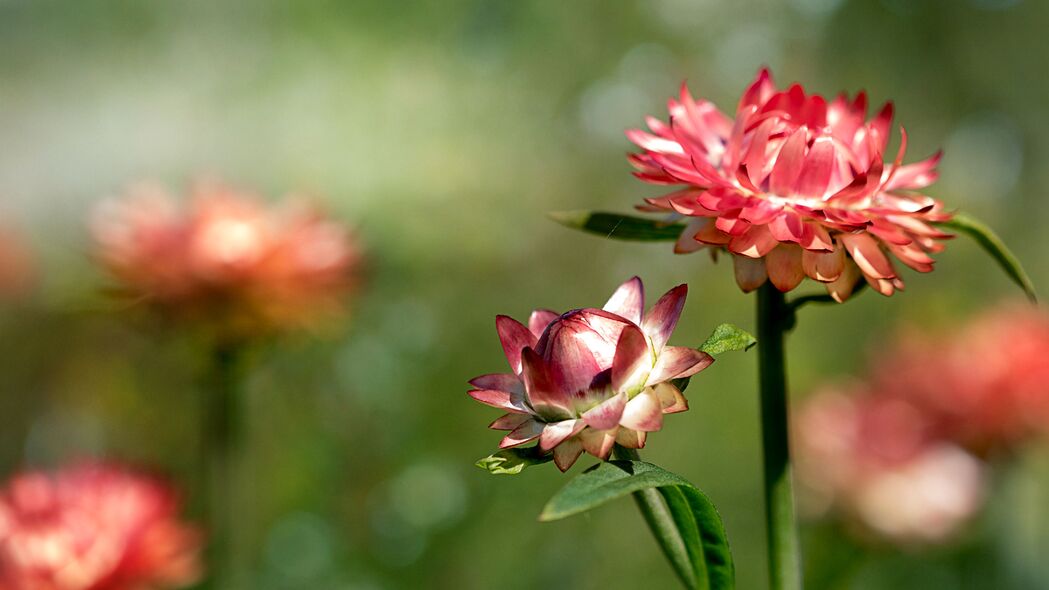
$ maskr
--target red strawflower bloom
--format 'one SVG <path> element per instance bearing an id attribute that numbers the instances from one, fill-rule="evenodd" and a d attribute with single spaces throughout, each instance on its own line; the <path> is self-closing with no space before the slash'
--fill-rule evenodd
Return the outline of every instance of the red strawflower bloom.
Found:
<path id="1" fill-rule="evenodd" d="M 194 583 L 200 576 L 198 557 L 201 536 L 197 531 L 178 520 L 178 501 L 170 488 L 158 480 L 105 464 L 82 464 L 50 473 L 34 471 L 16 474 L 0 492 L 0 587 L 4 590 L 154 590 L 183 587 Z"/>
<path id="2" fill-rule="evenodd" d="M 797 84 L 782 92 L 776 89 L 767 70 L 762 70 L 741 98 L 734 119 L 722 114 L 711 102 L 693 99 L 684 85 L 679 100 L 669 100 L 669 124 L 649 116 L 647 123 L 652 133 L 630 129 L 626 136 L 643 151 L 629 156 L 637 177 L 652 184 L 686 186 L 662 197 L 647 199 L 642 211 L 668 211 L 691 218 L 674 251 L 691 252 L 707 246 L 732 253 L 737 283 L 747 292 L 770 280 L 780 291 L 791 291 L 807 276 L 826 285 L 828 293 L 840 302 L 848 297 L 861 277 L 882 294 L 889 295 L 904 286 L 888 254 L 921 273 L 933 270 L 932 254 L 944 247 L 937 240 L 949 237 L 931 223 L 950 219 L 940 202 L 916 192 L 935 182 L 940 154 L 914 164 L 902 165 L 908 137 L 901 126 L 901 148 L 891 163 L 883 161 L 891 130 L 893 106 L 888 102 L 871 121 L 867 121 L 867 96 L 862 92 L 850 101 L 844 94 L 830 102 L 818 95 L 809 95 Z"/>
<path id="3" fill-rule="evenodd" d="M 312 326 L 343 311 L 342 298 L 354 285 L 354 271 L 360 260 L 358 249 L 344 228 L 299 201 L 268 207 L 253 196 L 214 185 L 198 184 L 186 208 L 158 188 L 139 187 L 128 199 L 106 202 L 96 210 L 92 227 L 98 246 L 98 257 L 130 297 L 142 299 L 174 315 L 201 317 L 235 334 Z"/>
<path id="4" fill-rule="evenodd" d="M 666 345 L 683 308 L 687 287 L 683 284 L 666 293 L 645 315 L 643 284 L 636 276 L 620 286 L 602 309 L 577 309 L 561 315 L 548 310 L 533 311 L 527 327 L 506 316 L 498 316 L 496 324 L 502 345 L 513 373 L 484 375 L 469 381 L 476 388 L 467 393 L 476 400 L 508 412 L 489 426 L 494 429 L 512 431 L 499 443 L 501 448 L 515 447 L 537 439 L 541 452 L 553 452 L 554 463 L 565 472 L 584 451 L 607 460 L 615 442 L 629 448 L 643 448 L 648 433 L 662 429 L 663 415 L 688 410 L 687 401 L 671 380 L 691 376 L 713 363 L 711 356 L 695 349 Z"/>
<path id="5" fill-rule="evenodd" d="M 985 469 L 982 462 L 958 446 L 937 437 L 935 425 L 920 409 L 904 401 L 862 390 L 847 396 L 831 390 L 807 399 L 795 415 L 794 430 L 795 455 L 798 479 L 804 491 L 802 507 L 815 514 L 835 510 L 862 531 L 892 542 L 906 545 L 940 543 L 954 535 L 982 508 L 986 493 Z"/>

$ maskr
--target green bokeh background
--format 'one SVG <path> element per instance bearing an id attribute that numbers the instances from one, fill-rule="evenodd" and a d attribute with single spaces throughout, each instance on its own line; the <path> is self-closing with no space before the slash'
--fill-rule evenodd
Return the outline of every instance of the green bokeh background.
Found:
<path id="1" fill-rule="evenodd" d="M 552 209 L 598 208 L 623 211 L 656 189 L 631 178 L 622 131 L 663 110 L 681 80 L 728 111 L 759 66 L 768 63 L 781 84 L 797 80 L 822 93 L 867 89 L 875 103 L 891 97 L 910 136 L 910 162 L 945 147 L 942 176 L 930 193 L 989 222 L 1014 247 L 1038 286 L 1048 285 L 1049 166 L 1048 3 L 1040 0 L 668 0 L 636 1 L 204 2 L 2 0 L 0 15 L 0 217 L 28 233 L 39 259 L 41 281 L 33 298 L 0 310 L 0 466 L 5 472 L 85 454 L 115 456 L 159 467 L 183 483 L 194 511 L 199 394 L 195 378 L 205 354 L 189 337 L 136 320 L 100 295 L 107 281 L 92 265 L 84 220 L 94 204 L 140 179 L 157 179 L 177 189 L 204 175 L 273 195 L 305 191 L 355 228 L 368 251 L 369 277 L 345 332 L 321 340 L 302 337 L 257 351 L 248 393 L 247 520 L 256 589 L 362 590 L 405 588 L 672 588 L 675 582 L 629 501 L 559 523 L 538 524 L 536 514 L 566 477 L 551 467 L 495 478 L 472 466 L 499 441 L 485 426 L 498 414 L 465 397 L 467 378 L 505 368 L 492 319 L 500 312 L 523 319 L 534 306 L 558 309 L 600 305 L 622 279 L 641 274 L 651 298 L 684 281 L 691 291 L 674 344 L 697 344 L 721 321 L 753 329 L 753 297 L 739 294 L 728 266 L 699 255 L 674 257 L 667 246 L 608 242 L 561 228 L 543 216 Z M 765 588 L 755 354 L 728 355 L 691 382 L 691 412 L 674 417 L 644 452 L 646 458 L 694 481 L 719 504 L 733 545 L 741 590 Z M 856 373 L 900 325 L 944 326 L 1019 294 L 971 242 L 955 240 L 929 276 L 906 273 L 907 290 L 888 299 L 867 292 L 845 305 L 806 308 L 789 342 L 791 383 L 798 398 L 825 380 Z M 1038 549 L 1049 537 L 1046 451 L 1037 449 L 1002 471 L 988 521 L 952 549 L 908 554 L 879 549 L 866 552 L 832 588 L 1036 588 L 1049 573 Z M 842 546 L 829 532 L 807 534 L 811 555 Z"/>

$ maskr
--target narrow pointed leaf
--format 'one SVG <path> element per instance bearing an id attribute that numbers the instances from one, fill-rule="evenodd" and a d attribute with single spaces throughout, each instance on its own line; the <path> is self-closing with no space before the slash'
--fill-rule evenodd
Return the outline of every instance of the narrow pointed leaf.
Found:
<path id="1" fill-rule="evenodd" d="M 595 508 L 611 500 L 633 494 L 647 520 L 662 522 L 656 539 L 685 586 L 692 589 L 713 590 L 728 590 L 734 588 L 734 568 L 726 535 L 719 515 L 708 498 L 682 477 L 645 462 L 626 460 L 616 460 L 596 465 L 571 481 L 548 502 L 540 516 L 541 521 L 557 520 Z"/>
<path id="2" fill-rule="evenodd" d="M 550 461 L 554 458 L 550 453 L 542 454 L 536 446 L 505 449 L 477 461 L 474 465 L 495 475 L 515 475 L 520 473 L 527 467 L 542 464 Z"/>
<path id="3" fill-rule="evenodd" d="M 753 335 L 732 324 L 724 323 L 716 327 L 714 331 L 698 349 L 715 357 L 726 352 L 739 351 L 747 351 L 758 342 Z"/>
<path id="4" fill-rule="evenodd" d="M 606 238 L 636 241 L 676 241 L 685 228 L 684 224 L 615 213 L 581 211 L 568 211 L 552 212 L 547 215 L 555 221 L 569 227 L 600 235 Z"/>
<path id="5" fill-rule="evenodd" d="M 1021 288 L 1032 302 L 1036 301 L 1036 295 L 1032 282 L 1022 267 L 1019 261 L 999 237 L 987 225 L 968 215 L 957 213 L 951 220 L 935 224 L 940 227 L 965 234 L 977 242 L 998 264 L 1010 279 Z"/>

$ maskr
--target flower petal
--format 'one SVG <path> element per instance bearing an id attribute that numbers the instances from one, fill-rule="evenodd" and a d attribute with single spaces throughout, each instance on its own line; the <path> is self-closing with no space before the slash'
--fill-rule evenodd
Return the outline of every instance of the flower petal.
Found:
<path id="1" fill-rule="evenodd" d="M 756 225 L 751 227 L 746 232 L 738 236 L 733 237 L 728 244 L 728 248 L 731 252 L 752 258 L 760 258 L 764 256 L 778 245 L 779 241 L 775 238 L 769 230 L 767 225 Z"/>
<path id="2" fill-rule="evenodd" d="M 806 157 L 800 174 L 796 182 L 794 190 L 795 194 L 807 197 L 815 197 L 822 198 L 825 194 L 830 180 L 834 162 L 835 150 L 833 140 L 829 137 L 818 137 Z"/>
<path id="3" fill-rule="evenodd" d="M 496 390 L 472 390 L 467 392 L 470 397 L 484 404 L 500 409 L 516 413 L 529 413 L 527 408 L 521 402 L 524 400 L 519 395 L 515 401 L 514 395 L 509 392 Z"/>
<path id="4" fill-rule="evenodd" d="M 770 176 L 770 190 L 776 195 L 782 197 L 790 197 L 794 192 L 794 186 L 801 172 L 805 154 L 808 133 L 806 127 L 801 126 L 785 141 L 780 149 Z"/>
<path id="5" fill-rule="evenodd" d="M 844 302 L 853 292 L 858 282 L 861 278 L 862 274 L 856 264 L 850 260 L 846 260 L 841 275 L 833 281 L 826 284 L 827 292 L 833 299 L 839 303 Z"/>
<path id="6" fill-rule="evenodd" d="M 534 419 L 530 415 L 510 413 L 502 416 L 491 423 L 488 428 L 496 430 L 503 430 L 512 431 L 516 429 L 525 422 Z"/>
<path id="7" fill-rule="evenodd" d="M 571 398 L 555 385 L 544 360 L 531 348 L 526 348 L 522 353 L 523 376 L 527 392 L 526 396 L 532 407 L 543 414 L 562 415 L 567 418 L 571 416 Z"/>
<path id="8" fill-rule="evenodd" d="M 552 449 L 567 439 L 574 436 L 587 426 L 583 420 L 577 419 L 550 423 L 546 424 L 539 441 L 539 446 L 541 450 L 546 451 Z"/>
<path id="9" fill-rule="evenodd" d="M 815 280 L 822 282 L 830 282 L 835 280 L 841 275 L 846 261 L 844 249 L 840 247 L 830 252 L 819 252 L 804 250 L 802 254 L 802 264 L 806 275 Z"/>
<path id="10" fill-rule="evenodd" d="M 679 389 L 671 383 L 666 382 L 657 385 L 652 389 L 658 398 L 664 414 L 671 414 L 685 411 L 689 409 L 687 400 Z"/>
<path id="11" fill-rule="evenodd" d="M 586 452 L 587 452 L 605 461 L 610 455 L 616 439 L 616 435 L 618 428 L 610 430 L 596 430 L 592 428 L 586 428 L 577 436 Z"/>
<path id="12" fill-rule="evenodd" d="M 521 364 L 521 350 L 527 347 L 535 347 L 537 338 L 521 323 L 505 315 L 499 315 L 496 319 L 496 327 L 505 354 L 512 369 L 515 373 L 520 374 L 522 369 Z"/>
<path id="13" fill-rule="evenodd" d="M 895 278 L 896 274 L 888 258 L 881 249 L 877 241 L 866 233 L 841 234 L 841 240 L 856 264 L 864 274 L 875 279 L 888 279 Z"/>
<path id="14" fill-rule="evenodd" d="M 646 337 L 640 328 L 633 325 L 628 325 L 623 330 L 617 343 L 611 370 L 611 383 L 613 392 L 622 392 L 643 387 L 645 383 L 645 379 L 652 368 L 652 354 Z"/>
<path id="15" fill-rule="evenodd" d="M 735 277 L 738 285 L 745 293 L 753 291 L 765 283 L 768 278 L 764 258 L 751 258 L 746 256 L 734 255 L 733 260 Z"/>
<path id="16" fill-rule="evenodd" d="M 565 472 L 572 466 L 583 452 L 583 445 L 577 436 L 566 440 L 554 448 L 553 452 L 554 458 L 554 462 L 561 472 Z"/>
<path id="17" fill-rule="evenodd" d="M 513 374 L 499 373 L 482 375 L 469 381 L 469 384 L 478 389 L 482 389 L 495 390 L 514 393 L 525 393 L 524 385 L 519 376 Z"/>
<path id="18" fill-rule="evenodd" d="M 687 285 L 683 284 L 675 287 L 662 296 L 644 318 L 642 325 L 644 332 L 652 341 L 653 349 L 657 352 L 663 348 L 674 330 L 681 314 L 687 294 Z"/>
<path id="19" fill-rule="evenodd" d="M 636 276 L 621 284 L 602 308 L 602 309 L 620 316 L 636 324 L 640 324 L 644 306 L 644 294 L 642 280 Z"/>
<path id="20" fill-rule="evenodd" d="M 673 379 L 691 376 L 699 372 L 712 364 L 714 360 L 709 354 L 692 348 L 675 346 L 669 346 L 664 348 L 658 357 L 656 364 L 646 383 L 650 386 Z"/>
<path id="21" fill-rule="evenodd" d="M 607 430 L 613 428 L 618 425 L 628 399 L 626 393 L 620 393 L 606 400 L 582 414 L 582 418 L 588 426 L 600 430 Z"/>
<path id="22" fill-rule="evenodd" d="M 802 265 L 802 250 L 799 246 L 783 244 L 769 253 L 765 260 L 769 279 L 778 290 L 785 292 L 792 290 L 799 285 L 805 275 Z"/>
<path id="23" fill-rule="evenodd" d="M 533 335 L 537 339 L 541 337 L 543 332 L 547 326 L 559 317 L 558 313 L 545 309 L 539 309 L 532 312 L 530 316 L 528 328 Z"/>
<path id="24" fill-rule="evenodd" d="M 617 433 L 615 442 L 624 447 L 632 449 L 639 449 L 644 448 L 645 442 L 647 437 L 647 433 L 640 431 L 631 430 L 624 428 L 620 428 Z"/>
<path id="25" fill-rule="evenodd" d="M 536 439 L 541 435 L 545 425 L 537 420 L 529 420 L 524 422 L 503 438 L 499 445 L 499 449 L 508 448 L 521 445 Z"/>
<path id="26" fill-rule="evenodd" d="M 620 420 L 620 425 L 625 428 L 647 432 L 657 431 L 661 429 L 663 418 L 662 404 L 652 388 L 647 388 L 627 403 Z"/>

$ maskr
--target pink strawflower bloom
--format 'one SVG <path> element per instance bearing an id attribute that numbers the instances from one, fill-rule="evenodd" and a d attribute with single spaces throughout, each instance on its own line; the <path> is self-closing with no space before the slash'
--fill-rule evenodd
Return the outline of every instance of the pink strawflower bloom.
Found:
<path id="1" fill-rule="evenodd" d="M 881 354 L 872 365 L 872 387 L 882 395 L 904 400 L 917 407 L 934 423 L 938 436 L 952 441 L 978 454 L 1010 451 L 1035 438 L 1049 435 L 1049 315 L 1037 308 L 1024 305 L 995 310 L 958 329 L 935 335 L 911 333 L 904 334 L 888 354 Z"/>
<path id="2" fill-rule="evenodd" d="M 985 467 L 980 460 L 957 445 L 937 437 L 935 425 L 920 409 L 901 400 L 861 391 L 846 395 L 831 390 L 807 399 L 794 418 L 796 474 L 803 490 L 802 507 L 811 513 L 838 512 L 861 533 L 904 546 L 935 544 L 946 541 L 959 532 L 982 508 L 986 493 Z"/>
<path id="3" fill-rule="evenodd" d="M 0 492 L 0 587 L 4 590 L 155 590 L 188 586 L 196 581 L 200 574 L 198 559 L 200 536 L 197 530 L 178 520 L 178 501 L 171 489 L 158 480 L 111 465 L 88 463 L 62 469 L 53 473 L 30 471 L 15 475 Z"/>
<path id="4" fill-rule="evenodd" d="M 254 196 L 212 184 L 196 185 L 186 207 L 156 187 L 138 187 L 127 199 L 104 202 L 94 214 L 92 229 L 98 245 L 97 256 L 129 296 L 147 302 L 173 315 L 202 318 L 235 334 L 313 326 L 342 312 L 344 295 L 354 286 L 354 272 L 361 258 L 356 245 L 342 226 L 328 220 L 303 202 L 292 201 L 269 207 Z"/>
<path id="5" fill-rule="evenodd" d="M 902 165 L 908 138 L 901 126 L 901 144 L 893 162 L 884 162 L 893 116 L 893 103 L 886 103 L 874 118 L 867 122 L 867 98 L 863 91 L 850 101 L 844 94 L 829 102 L 820 95 L 808 95 L 797 83 L 784 91 L 777 90 L 767 70 L 762 70 L 741 98 L 734 119 L 722 114 L 711 102 L 694 99 L 683 84 L 679 100 L 669 100 L 669 124 L 650 116 L 647 120 L 651 133 L 634 128 L 626 136 L 643 151 L 629 156 L 637 177 L 652 184 L 685 186 L 671 193 L 647 200 L 640 210 L 667 211 L 690 219 L 674 251 L 684 254 L 706 246 L 732 253 L 737 282 L 744 291 L 751 291 L 769 280 L 781 291 L 791 291 L 807 276 L 826 285 L 827 292 L 839 302 L 847 298 L 861 278 L 885 296 L 904 286 L 888 254 L 921 273 L 933 270 L 932 254 L 944 247 L 937 241 L 949 237 L 931 224 L 951 218 L 938 201 L 917 192 L 936 181 L 939 153 L 916 164 Z"/>
<path id="6" fill-rule="evenodd" d="M 621 285 L 602 309 L 577 309 L 560 315 L 548 310 L 534 310 L 526 326 L 506 316 L 498 316 L 496 323 L 502 345 L 513 373 L 483 375 L 470 381 L 475 388 L 467 393 L 476 400 L 508 412 L 490 425 L 493 429 L 511 431 L 500 443 L 500 448 L 516 447 L 538 439 L 539 451 L 552 453 L 557 467 L 565 472 L 584 451 L 607 460 L 615 442 L 629 448 L 643 448 L 648 433 L 662 429 L 663 415 L 688 410 L 687 401 L 671 380 L 694 375 L 714 362 L 708 354 L 694 349 L 666 345 L 683 308 L 687 287 L 683 284 L 667 292 L 645 315 L 643 284 L 636 276 Z"/>

